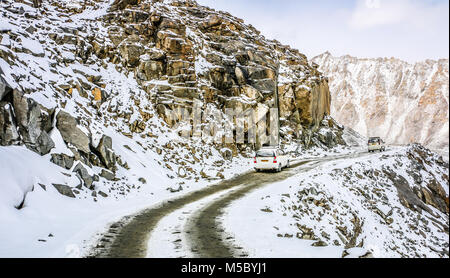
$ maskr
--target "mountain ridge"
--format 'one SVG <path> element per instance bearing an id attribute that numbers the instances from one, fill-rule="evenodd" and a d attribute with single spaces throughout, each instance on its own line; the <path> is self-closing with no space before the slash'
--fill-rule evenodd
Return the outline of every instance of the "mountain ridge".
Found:
<path id="1" fill-rule="evenodd" d="M 336 58 L 352 58 L 364 61 L 365 60 L 380 60 L 385 61 L 394 60 L 411 65 L 418 64 L 416 63 L 437 62 L 444 61 L 449 61 L 449 58 L 430 58 L 414 61 L 408 61 L 404 59 L 392 56 L 391 57 L 385 56 L 371 57 L 367 57 L 361 56 L 363 57 L 356 56 L 349 53 L 347 54 L 337 55 L 333 55 L 332 51 L 326 51 L 324 52 L 319 54 L 312 57 L 311 59 L 312 61 L 322 56 L 332 56 Z"/>
<path id="2" fill-rule="evenodd" d="M 331 114 L 341 123 L 354 129 L 365 136 L 381 136 L 387 139 L 389 143 L 397 144 L 420 143 L 433 149 L 442 150 L 447 149 L 449 144 L 448 137 L 448 59 L 431 60 L 430 59 L 412 64 L 396 58 L 359 58 L 347 55 L 336 57 L 332 56 L 328 51 L 312 59 L 329 78 L 333 101 Z"/>

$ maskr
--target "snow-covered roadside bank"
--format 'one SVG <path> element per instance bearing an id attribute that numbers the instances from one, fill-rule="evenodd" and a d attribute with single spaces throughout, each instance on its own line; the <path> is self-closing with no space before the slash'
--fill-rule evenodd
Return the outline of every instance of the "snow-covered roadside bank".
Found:
<path id="1" fill-rule="evenodd" d="M 137 143 L 109 129 L 102 130 L 113 138 L 113 147 L 118 155 L 127 158 L 129 170 L 119 169 L 116 176 L 124 178 L 120 186 L 105 181 L 95 186 L 95 196 L 89 191 L 75 189 L 80 182 L 73 173 L 50 162 L 50 155 L 40 156 L 23 147 L 0 147 L 0 162 L 2 170 L 0 216 L 2 222 L 0 252 L 0 257 L 76 257 L 88 255 L 91 248 L 96 245 L 105 229 L 122 218 L 139 212 L 147 208 L 154 207 L 171 199 L 177 198 L 220 182 L 219 178 L 211 180 L 201 179 L 197 181 L 171 177 L 171 172 L 157 163 L 161 158 L 155 153 L 145 150 Z M 253 169 L 252 159 L 237 157 L 223 167 L 223 177 L 228 179 Z M 219 152 L 213 149 L 212 156 L 203 162 L 212 166 L 204 168 L 202 165 L 194 166 L 194 170 L 214 173 L 214 161 L 221 159 Z M 71 198 L 61 195 L 52 184 L 68 185 L 77 197 Z M 160 134 L 160 144 L 179 141 L 171 133 Z M 58 134 L 53 134 L 56 144 L 55 152 L 65 152 L 65 146 L 58 138 Z M 100 190 L 107 194 L 107 198 L 100 196 Z M 14 208 L 24 200 L 21 209 Z M 19 176 L 17 169 L 21 169 Z M 159 252 L 155 256 L 162 256 Z M 180 185 L 183 189 L 178 191 Z"/>
<path id="2" fill-rule="evenodd" d="M 89 250 L 106 227 L 124 217 L 138 212 L 144 209 L 208 186 L 213 186 L 218 182 L 202 180 L 189 182 L 185 182 L 183 191 L 171 193 L 164 184 L 169 185 L 178 182 L 161 174 L 158 167 L 150 169 L 139 169 L 137 165 L 141 157 L 136 154 L 136 161 L 129 160 L 130 166 L 138 172 L 129 176 L 144 177 L 148 182 L 139 189 L 134 189 L 124 196 L 116 195 L 114 200 L 111 196 L 107 199 L 97 195 L 94 202 L 91 195 L 81 191 L 77 199 L 61 195 L 52 184 L 75 184 L 80 181 L 74 176 L 68 176 L 71 172 L 57 166 L 50 162 L 47 157 L 42 157 L 28 150 L 24 147 L 0 147 L 0 176 L 2 177 L 0 189 L 0 217 L 1 221 L 0 238 L 0 257 L 77 257 L 86 255 Z M 228 179 L 249 169 L 249 162 L 243 159 L 224 171 L 224 176 Z M 25 201 L 20 209 L 12 205 L 21 202 L 24 194 L 26 196 Z M 21 169 L 21 175 L 17 174 L 17 169 Z"/>
<path id="3" fill-rule="evenodd" d="M 237 244 L 249 252 L 249 257 L 358 257 L 369 253 L 375 257 L 448 257 L 449 244 L 448 235 L 448 212 L 444 213 L 427 203 L 438 202 L 432 199 L 422 203 L 411 195 L 399 195 L 399 190 L 413 194 L 413 190 L 433 187 L 434 179 L 440 184 L 446 184 L 445 193 L 448 199 L 448 168 L 438 163 L 438 156 L 428 156 L 429 160 L 420 165 L 414 162 L 423 150 L 410 147 L 395 147 L 384 153 L 378 153 L 360 157 L 327 162 L 314 169 L 302 171 L 296 176 L 254 192 L 235 202 L 225 210 L 225 215 L 221 220 L 227 234 L 233 235 Z M 410 206 L 413 210 L 406 208 L 403 204 Z M 312 165 L 303 165 L 306 169 Z"/>

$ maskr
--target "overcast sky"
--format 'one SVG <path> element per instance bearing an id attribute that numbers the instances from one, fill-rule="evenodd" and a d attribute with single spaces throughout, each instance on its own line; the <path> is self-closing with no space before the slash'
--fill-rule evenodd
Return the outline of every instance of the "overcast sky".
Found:
<path id="1" fill-rule="evenodd" d="M 199 4 L 208 6 L 217 10 L 227 11 L 259 29 L 268 39 L 278 39 L 281 43 L 293 46 L 311 58 L 328 50 L 335 56 L 348 54 L 359 57 L 395 57 L 411 62 L 427 59 L 449 58 L 449 0 L 295 0 L 196 0 Z"/>

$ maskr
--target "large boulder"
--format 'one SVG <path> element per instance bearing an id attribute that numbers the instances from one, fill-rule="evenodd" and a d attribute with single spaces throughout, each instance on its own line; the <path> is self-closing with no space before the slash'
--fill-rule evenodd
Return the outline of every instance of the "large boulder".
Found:
<path id="1" fill-rule="evenodd" d="M 63 195 L 71 198 L 75 198 L 75 196 L 73 192 L 71 187 L 66 185 L 56 184 L 52 184 L 59 193 Z"/>
<path id="2" fill-rule="evenodd" d="M 56 117 L 57 123 L 56 121 L 56 126 L 60 132 L 64 141 L 67 143 L 72 145 L 80 151 L 84 152 L 86 154 L 90 153 L 90 137 L 86 134 L 77 126 L 78 124 L 77 120 L 68 113 L 60 110 Z"/>
<path id="3" fill-rule="evenodd" d="M 75 167 L 73 171 L 74 172 L 76 173 L 77 177 L 81 180 L 83 184 L 86 188 L 91 189 L 93 188 L 92 185 L 94 181 L 94 178 L 91 176 L 89 174 L 85 167 L 83 167 L 82 163 L 78 163 Z"/>
<path id="4" fill-rule="evenodd" d="M 22 138 L 23 143 L 30 149 L 42 155 L 48 154 L 55 145 L 48 133 L 52 127 L 52 117 L 51 115 L 52 111 L 46 109 L 42 106 L 32 99 L 26 97 L 18 91 L 14 90 L 13 93 L 13 99 L 14 111 L 19 132 Z"/>
<path id="5" fill-rule="evenodd" d="M 115 178 L 115 174 L 107 170 L 103 169 L 102 170 L 100 176 L 110 181 L 114 180 Z"/>
<path id="6" fill-rule="evenodd" d="M 112 141 L 111 137 L 104 135 L 103 135 L 96 149 L 98 153 L 99 158 L 106 168 L 110 170 L 114 170 L 115 168 L 116 161 L 116 157 L 112 149 Z"/>
<path id="7" fill-rule="evenodd" d="M 31 149 L 34 150 L 42 155 L 48 154 L 55 146 L 55 145 L 53 141 L 50 136 L 46 132 L 42 132 L 38 138 L 37 137 L 36 145 L 32 146 Z"/>
<path id="8" fill-rule="evenodd" d="M 51 162 L 57 165 L 66 169 L 71 169 L 74 163 L 74 157 L 69 156 L 65 154 L 52 154 L 51 157 Z"/>

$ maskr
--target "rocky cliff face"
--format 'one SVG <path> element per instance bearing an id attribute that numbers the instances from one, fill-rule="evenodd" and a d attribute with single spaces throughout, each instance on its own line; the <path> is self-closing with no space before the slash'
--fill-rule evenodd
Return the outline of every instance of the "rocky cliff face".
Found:
<path id="1" fill-rule="evenodd" d="M 119 0 L 114 2 L 97 0 L 81 1 L 22 1 L 1 1 L 0 50 L 0 141 L 1 146 L 22 145 L 42 155 L 48 155 L 52 162 L 75 173 L 86 188 L 91 188 L 100 178 L 118 182 L 117 171 L 129 170 L 128 159 L 117 155 L 112 146 L 127 146 L 136 143 L 146 152 L 151 150 L 161 157 L 160 165 L 172 173 L 169 177 L 180 176 L 188 178 L 212 178 L 206 173 L 208 167 L 214 168 L 213 177 L 224 177 L 218 170 L 225 162 L 207 162 L 214 151 L 220 152 L 224 159 L 248 153 L 253 149 L 268 142 L 269 109 L 280 107 L 281 141 L 286 142 L 295 139 L 308 146 L 330 147 L 346 143 L 342 140 L 343 128 L 330 118 L 330 94 L 327 80 L 299 51 L 263 37 L 255 28 L 228 14 L 197 5 L 194 1 L 147 1 Z M 194 105 L 198 105 L 204 113 L 201 124 L 215 127 L 230 123 L 236 133 L 236 116 L 226 118 L 226 109 L 255 110 L 254 120 L 261 128 L 255 145 L 246 141 L 242 144 L 227 144 L 222 140 L 209 144 L 214 150 L 204 148 L 202 142 L 178 143 L 163 137 L 178 136 L 178 123 L 183 119 L 180 107 L 192 114 Z M 248 136 L 248 123 L 244 133 Z"/>
<path id="2" fill-rule="evenodd" d="M 305 56 L 297 51 L 274 41 L 267 40 L 251 26 L 245 25 L 243 21 L 228 14 L 197 5 L 194 1 L 172 1 L 168 4 L 161 1 L 125 1 L 115 1 L 103 19 L 108 29 L 108 36 L 95 51 L 100 53 L 128 71 L 134 72 L 139 84 L 145 88 L 151 101 L 157 108 L 159 115 L 172 125 L 180 119 L 181 115 L 168 114 L 166 110 L 176 110 L 181 107 L 191 110 L 195 101 L 200 102 L 203 109 L 210 106 L 223 112 L 228 108 L 245 110 L 250 108 L 264 114 L 271 108 L 277 108 L 276 96 L 279 96 L 282 125 L 290 128 L 286 133 L 295 134 L 304 129 L 318 128 L 322 120 L 330 111 L 330 94 L 327 81 L 316 68 L 312 67 Z M 262 138 L 258 138 L 258 144 L 268 143 Z M 256 121 L 261 119 L 257 116 Z"/>
<path id="3" fill-rule="evenodd" d="M 352 128 L 366 136 L 380 136 L 386 139 L 389 143 L 404 144 L 417 142 L 433 149 L 448 149 L 449 143 L 449 113 L 449 62 L 445 59 L 436 61 L 430 60 L 414 64 L 410 64 L 397 59 L 360 59 L 350 56 L 334 57 L 329 53 L 325 53 L 314 58 L 313 61 L 319 65 L 324 74 L 329 77 L 332 96 L 331 114 L 341 123 Z"/>
<path id="4" fill-rule="evenodd" d="M 78 26 L 55 29 L 33 25 L 25 30 L 5 26 L 3 32 L 4 41 L 0 56 L 11 67 L 17 64 L 17 53 L 53 58 L 52 65 L 57 64 L 69 67 L 78 62 L 88 67 L 99 60 L 104 67 L 107 62 L 113 63 L 118 71 L 133 74 L 137 82 L 147 92 L 147 96 L 159 114 L 171 127 L 181 119 L 181 115 L 172 112 L 181 107 L 191 111 L 194 102 L 198 101 L 205 111 L 208 106 L 223 112 L 227 108 L 253 109 L 261 115 L 278 106 L 275 100 L 278 94 L 282 126 L 288 127 L 283 135 L 298 135 L 299 130 L 318 129 L 322 120 L 330 111 L 330 94 L 327 81 L 315 67 L 311 66 L 306 57 L 296 50 L 265 38 L 251 26 L 245 25 L 243 21 L 228 14 L 197 5 L 194 1 L 114 1 L 116 2 L 102 10 L 103 14 L 96 23 L 86 20 Z M 40 90 L 46 96 L 49 107 L 54 108 L 60 104 L 50 92 L 70 97 L 75 89 L 80 96 L 97 101 L 98 108 L 109 98 L 99 75 L 90 75 L 78 69 L 84 78 L 72 79 L 66 83 L 51 81 L 48 85 L 38 73 L 32 76 L 35 82 L 22 81 L 28 77 L 24 69 L 20 77 L 17 72 L 10 72 L 9 76 L 18 86 L 18 91 L 37 94 Z M 23 24 L 39 21 L 47 23 L 46 14 L 54 10 L 67 13 L 63 20 L 70 22 L 80 14 L 99 10 L 102 1 L 89 1 L 79 5 L 72 1 L 50 1 L 51 6 L 31 3 L 40 9 L 5 9 L 4 15 L 8 18 L 8 13 L 30 15 L 21 20 Z M 145 123 L 145 115 L 131 125 L 132 132 L 142 133 Z M 267 143 L 267 139 L 259 138 L 258 144 Z M 61 46 L 64 52 L 54 49 Z M 53 69 L 55 75 L 61 74 Z M 262 118 L 257 116 L 256 121 Z"/>

